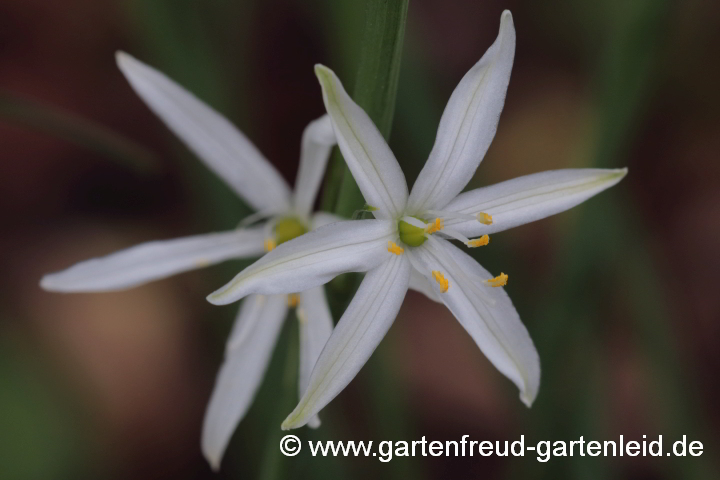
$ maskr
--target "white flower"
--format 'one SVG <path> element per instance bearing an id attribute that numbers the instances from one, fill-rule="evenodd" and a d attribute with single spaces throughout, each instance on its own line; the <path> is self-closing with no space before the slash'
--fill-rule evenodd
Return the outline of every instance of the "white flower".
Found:
<path id="1" fill-rule="evenodd" d="M 231 282 L 207 298 L 215 304 L 226 304 L 252 293 L 274 294 L 320 286 L 336 275 L 350 271 L 368 272 L 318 359 L 303 397 L 281 426 L 285 429 L 303 426 L 351 381 L 388 331 L 410 286 L 447 306 L 493 364 L 519 387 L 521 401 L 530 406 L 537 394 L 540 377 L 539 357 L 527 331 L 503 288 L 508 276 L 493 277 L 467 254 L 446 239 L 457 239 L 472 248 L 489 242 L 489 234 L 562 212 L 615 184 L 626 174 L 626 170 L 559 170 L 535 174 L 459 194 L 475 172 L 493 138 L 505 98 L 515 51 L 515 35 L 511 13 L 503 12 L 498 38 L 476 65 L 464 76 L 450 99 L 441 120 L 434 147 L 410 194 L 396 158 L 366 113 L 352 101 L 333 72 L 321 65 L 315 68 L 342 153 L 376 219 L 334 223 L 282 245 L 243 271 Z"/>
<path id="2" fill-rule="evenodd" d="M 148 105 L 189 148 L 245 201 L 258 211 L 249 221 L 266 220 L 263 225 L 210 234 L 146 243 L 100 258 L 82 262 L 58 273 L 46 275 L 40 285 L 47 290 L 63 292 L 91 292 L 121 290 L 233 258 L 256 257 L 310 230 L 340 219 L 326 213 L 312 214 L 313 204 L 335 139 L 328 115 L 310 123 L 303 133 L 299 171 L 294 193 L 275 169 L 248 139 L 226 119 L 161 73 L 120 51 L 117 55 L 118 65 L 132 86 Z M 305 391 L 313 365 L 334 326 L 322 286 L 317 286 L 287 295 L 254 295 L 243 302 L 227 345 L 225 361 L 219 373 L 206 414 L 202 437 L 202 450 L 213 467 L 218 468 L 225 449 L 236 426 L 248 409 L 263 377 L 283 322 L 290 307 L 295 307 L 300 323 L 300 352 L 299 395 Z M 318 417 L 313 417 L 310 424 L 319 425 Z"/>

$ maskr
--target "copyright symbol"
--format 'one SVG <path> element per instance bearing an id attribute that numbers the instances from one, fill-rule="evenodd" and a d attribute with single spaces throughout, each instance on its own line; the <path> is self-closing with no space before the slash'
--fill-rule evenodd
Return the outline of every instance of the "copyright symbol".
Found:
<path id="1" fill-rule="evenodd" d="M 286 435 L 281 439 L 280 444 L 280 450 L 283 455 L 288 456 L 295 456 L 300 452 L 301 448 L 301 441 L 297 436 L 293 435 Z"/>

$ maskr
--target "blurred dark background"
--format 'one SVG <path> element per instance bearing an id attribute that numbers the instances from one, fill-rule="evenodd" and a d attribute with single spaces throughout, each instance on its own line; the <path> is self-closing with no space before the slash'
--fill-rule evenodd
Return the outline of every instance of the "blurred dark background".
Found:
<path id="1" fill-rule="evenodd" d="M 590 166 L 629 167 L 629 176 L 618 186 L 573 211 L 498 235 L 477 257 L 490 271 L 510 274 L 508 290 L 537 345 L 544 367 L 538 402 L 529 411 L 518 400 L 515 388 L 491 366 L 447 310 L 411 292 L 389 336 L 355 381 L 325 410 L 323 428 L 302 438 L 354 440 L 459 440 L 465 433 L 475 440 L 578 440 L 608 440 L 664 437 L 665 448 L 684 435 L 705 445 L 703 457 L 554 458 L 542 464 L 531 458 L 396 458 L 386 464 L 371 458 L 281 458 L 274 439 L 285 412 L 275 408 L 286 347 L 295 330 L 284 333 L 260 395 L 235 435 L 219 475 L 223 478 L 587 478 L 718 478 L 720 347 L 720 184 L 720 3 L 711 0 L 499 1 L 411 0 L 391 145 L 410 178 L 417 175 L 431 147 L 442 110 L 455 85 L 495 39 L 502 9 L 512 9 L 518 36 L 517 53 L 506 104 L 495 141 L 471 185 L 475 187 L 547 169 Z M 180 145 L 134 94 L 114 64 L 114 51 L 121 49 L 162 70 L 232 119 L 291 182 L 296 172 L 301 129 L 324 111 L 312 64 L 325 62 L 351 87 L 361 45 L 363 3 L 346 0 L 101 0 L 0 0 L 0 10 L 0 438 L 0 479 L 214 478 L 199 452 L 200 426 L 235 307 L 212 307 L 203 298 L 242 267 L 236 262 L 113 294 L 63 295 L 43 292 L 37 285 L 42 274 L 143 241 L 233 227 L 249 210 Z"/>

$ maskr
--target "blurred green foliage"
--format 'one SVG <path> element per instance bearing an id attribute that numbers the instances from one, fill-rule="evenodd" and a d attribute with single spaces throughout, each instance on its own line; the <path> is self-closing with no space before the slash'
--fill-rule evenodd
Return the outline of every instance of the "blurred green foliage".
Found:
<path id="1" fill-rule="evenodd" d="M 89 478 L 99 460 L 97 449 L 92 447 L 89 424 L 77 410 L 77 400 L 53 374 L 55 370 L 49 360 L 37 355 L 39 345 L 33 345 L 23 334 L 6 327 L 0 333 L 0 377 L 2 384 L 0 391 L 0 477 L 10 479 L 22 479 L 27 480 Z"/>

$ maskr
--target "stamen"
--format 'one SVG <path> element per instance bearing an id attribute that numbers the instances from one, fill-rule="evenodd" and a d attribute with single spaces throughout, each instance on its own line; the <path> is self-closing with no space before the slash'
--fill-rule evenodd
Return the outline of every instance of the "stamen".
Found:
<path id="1" fill-rule="evenodd" d="M 402 217 L 401 221 L 402 221 L 410 225 L 423 230 L 427 227 L 427 223 L 415 217 L 409 216 L 408 217 L 407 215 Z"/>
<path id="2" fill-rule="evenodd" d="M 404 253 L 404 249 L 395 243 L 391 241 L 388 241 L 388 251 L 396 255 L 401 255 Z"/>
<path id="3" fill-rule="evenodd" d="M 494 278 L 487 280 L 486 282 L 489 286 L 494 287 L 501 287 L 506 285 L 508 280 L 508 275 L 501 273 L 500 275 Z"/>
<path id="4" fill-rule="evenodd" d="M 449 228 L 445 228 L 443 231 L 444 234 L 450 237 L 460 241 L 463 243 L 467 245 L 470 240 L 459 232 L 455 230 Z"/>
<path id="5" fill-rule="evenodd" d="M 250 215 L 246 217 L 238 224 L 238 228 L 244 228 L 259 221 L 259 220 L 263 220 L 271 217 L 277 214 L 271 211 L 260 211 L 262 212 L 257 212 Z"/>
<path id="6" fill-rule="evenodd" d="M 476 216 L 477 221 L 485 225 L 490 225 L 493 223 L 493 219 L 491 215 L 487 213 L 483 212 L 479 212 Z"/>
<path id="7" fill-rule="evenodd" d="M 300 324 L 307 324 L 308 320 L 308 318 L 304 308 L 300 306 L 296 309 L 295 313 L 298 320 Z"/>
<path id="8" fill-rule="evenodd" d="M 438 231 L 443 230 L 444 226 L 443 220 L 440 218 L 436 218 L 434 222 L 429 224 L 425 227 L 425 232 L 428 234 L 432 234 Z"/>
<path id="9" fill-rule="evenodd" d="M 263 232 L 263 236 L 265 237 L 264 246 L 265 251 L 268 252 L 275 248 L 277 244 L 274 233 L 277 222 L 277 218 L 272 217 L 268 219 L 268 221 L 262 226 Z"/>
<path id="10" fill-rule="evenodd" d="M 294 308 L 298 306 L 300 302 L 300 298 L 298 294 L 289 294 L 287 299 L 288 303 L 289 308 Z"/>
<path id="11" fill-rule="evenodd" d="M 434 278 L 439 285 L 440 289 L 440 292 L 443 293 L 447 292 L 450 286 L 449 281 L 444 277 L 442 273 L 436 270 L 431 272 Z"/>
<path id="12" fill-rule="evenodd" d="M 471 221 L 476 220 L 476 216 L 471 214 L 466 214 L 457 212 L 453 212 L 437 210 L 428 210 L 424 213 L 426 213 L 433 216 L 450 219 L 469 220 Z"/>
<path id="13" fill-rule="evenodd" d="M 361 219 L 365 213 L 371 213 L 378 210 L 378 208 L 370 205 L 366 203 L 363 207 L 364 208 L 354 211 L 354 212 L 352 216 L 352 220 Z"/>
<path id="14" fill-rule="evenodd" d="M 496 303 L 486 292 L 484 288 L 472 281 L 472 277 L 484 283 L 483 279 L 469 271 L 465 271 L 455 262 L 451 256 L 446 254 L 439 240 L 432 236 L 428 236 L 429 245 L 433 256 L 437 259 L 438 262 L 447 265 L 456 272 L 456 278 L 460 281 L 469 286 L 478 297 L 489 306 L 493 307 Z"/>
<path id="15" fill-rule="evenodd" d="M 211 263 L 208 259 L 202 258 L 201 259 L 197 259 L 195 262 L 195 266 L 199 268 L 203 268 L 211 265 Z"/>
<path id="16" fill-rule="evenodd" d="M 478 247 L 485 246 L 489 244 L 490 239 L 489 235 L 486 234 L 476 239 L 471 239 L 467 244 L 467 246 L 473 248 Z"/>

